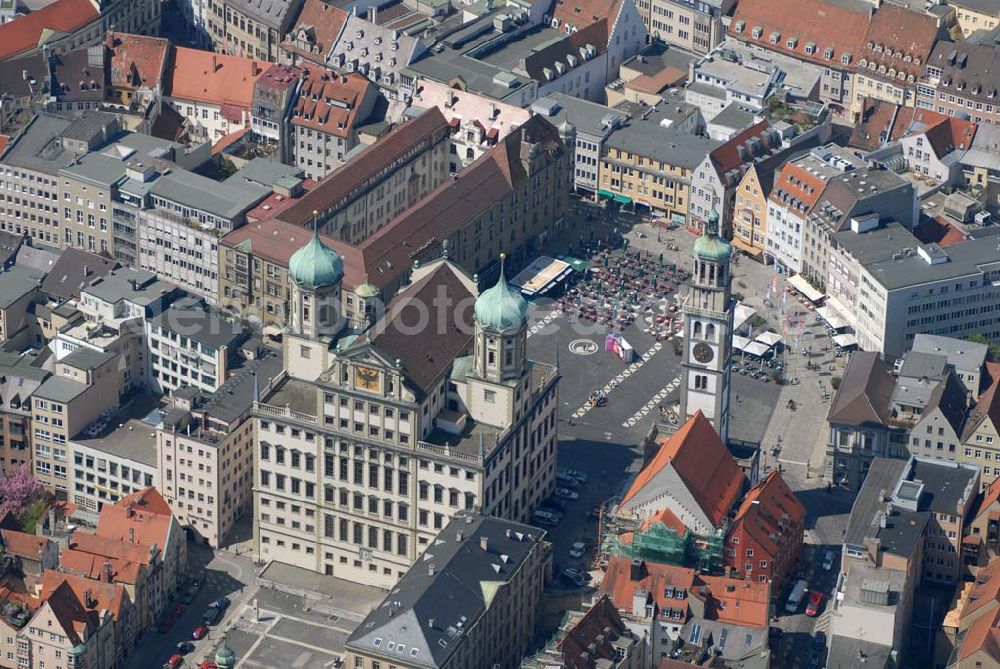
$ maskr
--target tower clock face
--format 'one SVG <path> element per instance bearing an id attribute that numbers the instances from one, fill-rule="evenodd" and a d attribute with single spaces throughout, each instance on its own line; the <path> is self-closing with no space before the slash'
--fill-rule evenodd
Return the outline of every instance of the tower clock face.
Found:
<path id="1" fill-rule="evenodd" d="M 715 354 L 713 348 L 704 343 L 697 343 L 693 349 L 693 357 L 698 362 L 704 364 L 711 362 Z"/>

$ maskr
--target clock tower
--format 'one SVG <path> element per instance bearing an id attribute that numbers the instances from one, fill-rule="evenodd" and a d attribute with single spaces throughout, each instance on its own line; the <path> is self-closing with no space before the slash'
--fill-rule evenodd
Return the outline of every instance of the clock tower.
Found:
<path id="1" fill-rule="evenodd" d="M 728 422 L 733 312 L 730 266 L 732 248 L 729 242 L 719 236 L 719 214 L 712 209 L 704 234 L 696 240 L 693 253 L 693 275 L 690 283 L 688 297 L 683 308 L 683 363 L 680 404 L 681 423 L 699 411 L 709 419 L 724 442 L 728 440 Z"/>

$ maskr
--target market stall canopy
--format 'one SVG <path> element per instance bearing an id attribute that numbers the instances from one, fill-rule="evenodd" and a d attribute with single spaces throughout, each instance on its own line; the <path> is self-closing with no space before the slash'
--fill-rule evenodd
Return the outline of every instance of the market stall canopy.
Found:
<path id="1" fill-rule="evenodd" d="M 818 302 L 824 298 L 826 295 L 809 284 L 801 275 L 797 274 L 787 278 L 787 283 L 813 303 Z"/>
<path id="2" fill-rule="evenodd" d="M 816 313 L 835 330 L 839 330 L 848 327 L 848 323 L 836 312 L 829 306 L 825 306 L 817 308 Z"/>

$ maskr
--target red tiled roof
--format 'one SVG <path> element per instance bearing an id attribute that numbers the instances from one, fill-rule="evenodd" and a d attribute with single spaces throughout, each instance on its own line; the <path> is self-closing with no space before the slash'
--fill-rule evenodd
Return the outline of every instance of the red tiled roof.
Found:
<path id="1" fill-rule="evenodd" d="M 710 521 L 717 528 L 729 512 L 741 490 L 745 478 L 737 463 L 723 443 L 706 417 L 699 411 L 693 416 L 675 433 L 663 442 L 658 452 L 640 473 L 622 499 L 622 504 L 627 502 L 646 486 L 652 483 L 658 473 L 668 466 L 673 468 Z"/>
<path id="2" fill-rule="evenodd" d="M 668 66 L 653 75 L 641 75 L 624 84 L 626 88 L 649 94 L 658 94 L 666 88 L 680 84 L 686 80 L 688 73 L 678 68 L 672 66 Z"/>
<path id="3" fill-rule="evenodd" d="M 612 642 L 617 636 L 629 634 L 629 630 L 623 621 L 613 603 L 607 596 L 601 596 L 556 646 L 561 650 L 564 669 L 592 669 L 596 660 L 614 660 L 616 651 Z"/>
<path id="4" fill-rule="evenodd" d="M 995 378 L 979 396 L 968 418 L 963 439 L 967 439 L 981 425 L 984 420 L 989 420 L 995 428 L 1000 429 L 1000 378 Z"/>
<path id="5" fill-rule="evenodd" d="M 914 81 L 922 76 L 923 69 L 937 40 L 937 27 L 935 18 L 925 13 L 913 11 L 897 4 L 887 2 L 879 6 L 870 21 L 865 38 L 865 49 L 858 57 L 860 71 L 866 69 L 859 63 L 862 59 L 886 68 L 887 78 L 889 70 L 914 76 Z M 888 78 L 901 82 L 896 75 Z M 868 74 L 876 74 L 869 69 Z"/>
<path id="6" fill-rule="evenodd" d="M 35 560 L 40 560 L 49 541 L 46 537 L 39 536 L 11 530 L 0 530 L 0 535 L 4 550 L 15 555 Z"/>
<path id="7" fill-rule="evenodd" d="M 4 24 L 0 25 L 0 59 L 5 59 L 17 54 L 37 48 L 46 30 L 56 32 L 71 33 L 93 21 L 99 17 L 99 10 L 95 3 L 90 0 L 57 0 L 50 5 Z"/>
<path id="8" fill-rule="evenodd" d="M 849 142 L 849 146 L 869 151 L 876 149 L 889 141 L 892 127 L 896 118 L 898 106 L 887 101 L 869 97 L 865 97 L 862 103 L 859 122 L 853 128 Z"/>
<path id="9" fill-rule="evenodd" d="M 325 211 L 360 186 L 373 175 L 384 169 L 399 156 L 437 132 L 447 127 L 447 121 L 436 107 L 417 117 L 397 126 L 378 141 L 362 150 L 347 163 L 326 176 L 312 192 L 300 199 L 298 203 L 285 210 L 280 219 L 301 226 L 311 222 L 313 210 Z"/>
<path id="10" fill-rule="evenodd" d="M 278 218 L 273 218 L 247 224 L 225 235 L 220 242 L 222 246 L 233 248 L 248 245 L 253 255 L 266 259 L 286 268 L 292 255 L 307 242 L 312 233 L 310 229 L 283 221 Z M 326 235 L 321 235 L 322 242 L 341 255 L 344 261 L 344 288 L 350 290 L 365 282 L 365 274 L 362 255 L 357 248 L 342 241 Z"/>
<path id="11" fill-rule="evenodd" d="M 739 147 L 744 145 L 753 138 L 760 138 L 770 126 L 769 122 L 764 120 L 744 130 L 731 139 L 717 147 L 709 154 L 718 174 L 723 175 L 732 170 L 738 168 L 742 165 L 748 165 L 753 163 L 754 156 L 748 153 L 746 158 L 740 155 Z"/>
<path id="12" fill-rule="evenodd" d="M 968 238 L 963 231 L 953 225 L 946 219 L 940 216 L 921 216 L 920 224 L 913 229 L 913 234 L 923 243 L 935 243 L 943 247 L 964 241 Z"/>
<path id="13" fill-rule="evenodd" d="M 769 199 L 777 204 L 794 208 L 802 215 L 809 213 L 819 200 L 826 185 L 824 181 L 793 162 L 788 162 L 782 170 L 772 189 Z M 782 196 L 785 192 L 790 196 L 786 201 Z M 778 190 L 782 191 L 780 196 Z"/>
<path id="14" fill-rule="evenodd" d="M 621 0 L 556 0 L 553 10 L 553 16 L 560 20 L 559 29 L 566 30 L 566 26 L 575 27 L 580 30 L 603 19 L 607 20 L 609 28 L 608 34 L 614 25 L 620 10 Z M 603 46 L 607 46 L 606 41 Z"/>
<path id="15" fill-rule="evenodd" d="M 71 585 L 65 581 L 58 584 L 48 595 L 45 602 L 52 611 L 60 626 L 72 645 L 79 645 L 89 636 L 88 629 L 92 632 L 99 626 L 99 613 L 85 608 L 76 595 Z"/>
<path id="16" fill-rule="evenodd" d="M 231 146 L 235 144 L 247 134 L 251 130 L 247 126 L 220 138 L 212 147 L 211 152 L 213 156 L 221 153 Z"/>
<path id="17" fill-rule="evenodd" d="M 284 195 L 280 193 L 273 193 L 263 200 L 254 208 L 246 212 L 246 217 L 248 222 L 256 222 L 269 219 L 273 217 L 293 204 L 306 192 L 310 191 L 319 183 L 312 179 L 304 179 L 302 182 L 303 193 L 290 197 Z"/>
<path id="18" fill-rule="evenodd" d="M 799 59 L 827 66 L 844 67 L 840 61 L 844 54 L 851 54 L 851 64 L 857 61 L 865 44 L 864 39 L 869 23 L 868 9 L 856 11 L 824 0 L 785 0 L 779 3 L 772 0 L 740 0 L 728 29 L 729 34 L 741 40 L 757 44 L 767 49 L 791 55 Z M 775 44 L 770 41 L 773 33 L 779 34 Z M 789 38 L 795 38 L 795 46 L 788 47 Z M 753 37 L 755 28 L 760 28 L 759 37 Z M 811 54 L 805 53 L 808 46 L 815 48 Z M 831 58 L 826 58 L 827 49 L 832 49 Z"/>
<path id="19" fill-rule="evenodd" d="M 54 591 L 64 583 L 68 585 L 85 608 L 98 611 L 106 609 L 110 612 L 115 620 L 119 618 L 123 610 L 130 602 L 128 594 L 122 586 L 110 583 L 96 581 L 92 579 L 52 570 L 46 570 L 43 575 L 41 586 L 41 598 L 46 599 Z M 87 597 L 88 593 L 94 606 L 87 606 Z"/>
<path id="20" fill-rule="evenodd" d="M 609 559 L 606 572 L 599 586 L 599 591 L 608 595 L 611 600 L 619 610 L 627 614 L 642 613 L 633 611 L 633 594 L 636 589 L 643 589 L 648 592 L 661 610 L 679 602 L 686 607 L 686 602 L 682 600 L 666 599 L 664 591 L 667 585 L 690 592 L 695 583 L 695 570 L 691 568 L 647 562 L 642 562 L 639 579 L 632 580 L 632 562 L 628 557 L 614 556 Z"/>
<path id="21" fill-rule="evenodd" d="M 172 62 L 167 75 L 169 97 L 181 100 L 188 100 L 217 105 L 231 105 L 243 110 L 250 110 L 254 85 L 263 72 L 266 62 L 183 47 L 174 47 Z"/>
<path id="22" fill-rule="evenodd" d="M 291 119 L 292 125 L 309 128 L 339 137 L 346 138 L 351 132 L 356 122 L 360 120 L 358 116 L 364 101 L 373 86 L 366 77 L 356 73 L 340 75 L 328 70 L 313 69 L 303 80 L 293 110 Z"/>
<path id="23" fill-rule="evenodd" d="M 0 156 L 2 156 L 11 138 L 7 135 L 0 134 Z"/>
<path id="24" fill-rule="evenodd" d="M 293 38 L 297 37 L 300 31 L 306 31 L 316 48 L 316 52 L 307 51 L 292 45 L 292 39 L 286 39 L 282 44 L 283 49 L 297 53 L 315 61 L 323 61 L 339 36 L 349 16 L 344 10 L 320 0 L 305 0 L 297 21 L 290 32 Z"/>
<path id="25" fill-rule="evenodd" d="M 978 617 L 967 629 L 958 651 L 958 661 L 964 661 L 977 653 L 982 652 L 994 661 L 993 666 L 1000 664 L 1000 606 L 994 612 Z M 981 666 L 978 661 L 976 666 Z"/>
<path id="26" fill-rule="evenodd" d="M 926 131 L 927 138 L 938 157 L 942 158 L 954 150 L 966 151 L 970 148 L 978 126 L 974 123 L 954 117 L 946 116 Z M 926 110 L 918 110 L 915 116 L 933 113 Z"/>
<path id="27" fill-rule="evenodd" d="M 767 555 L 759 556 L 763 559 L 773 560 L 782 550 L 782 542 L 794 542 L 801 545 L 802 539 L 801 524 L 805 516 L 805 508 L 791 490 L 778 471 L 774 470 L 763 480 L 750 489 L 744 499 L 734 519 L 730 534 L 743 532 L 750 536 Z M 797 536 L 792 535 L 793 531 L 797 532 Z"/>
<path id="28" fill-rule="evenodd" d="M 656 604 L 659 610 L 682 607 L 688 611 L 687 600 L 666 597 L 665 588 L 669 586 L 686 590 L 689 596 L 705 602 L 705 619 L 759 628 L 768 626 L 768 619 L 770 591 L 769 584 L 728 578 L 702 575 L 689 568 L 641 561 L 635 564 L 627 557 L 615 556 L 610 558 L 605 575 L 599 586 L 599 591 L 606 594 L 620 611 L 633 614 L 642 612 L 633 611 L 634 592 L 638 589 L 644 589 Z M 633 579 L 633 566 L 637 570 L 639 578 Z"/>
<path id="29" fill-rule="evenodd" d="M 673 529 L 677 532 L 678 536 L 682 536 L 686 533 L 687 529 L 681 520 L 667 507 L 644 520 L 640 527 L 640 531 L 644 532 L 648 530 L 656 523 L 660 523 L 669 528 Z"/>
<path id="30" fill-rule="evenodd" d="M 111 53 L 110 77 L 112 86 L 123 88 L 135 88 L 144 87 L 151 88 L 161 85 L 169 51 L 170 41 L 164 38 L 116 32 L 109 32 L 106 41 L 107 46 Z"/>
<path id="31" fill-rule="evenodd" d="M 769 613 L 770 587 L 768 583 L 716 576 L 699 575 L 698 579 L 708 586 L 716 620 L 727 623 L 759 628 L 768 627 Z M 701 598 L 698 588 L 691 595 Z"/>

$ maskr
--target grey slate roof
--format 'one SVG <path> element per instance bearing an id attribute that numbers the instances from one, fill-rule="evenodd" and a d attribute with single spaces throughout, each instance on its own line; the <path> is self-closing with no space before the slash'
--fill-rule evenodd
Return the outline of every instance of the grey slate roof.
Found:
<path id="1" fill-rule="evenodd" d="M 891 370 L 886 362 L 873 352 L 857 351 L 850 358 L 828 415 L 828 422 L 852 425 L 861 425 L 867 423 L 884 424 L 890 416 L 889 404 L 895 383 Z"/>
<path id="2" fill-rule="evenodd" d="M 911 351 L 937 354 L 946 356 L 950 364 L 960 371 L 979 371 L 985 362 L 989 347 L 985 344 L 977 343 L 962 339 L 957 339 L 940 335 L 926 334 L 916 334 Z"/>
<path id="3" fill-rule="evenodd" d="M 186 336 L 200 344 L 218 350 L 225 345 L 230 347 L 243 338 L 243 330 L 239 325 L 224 319 L 208 309 L 205 303 L 189 296 L 176 301 L 161 313 L 152 317 L 150 321 L 167 331 Z"/>
<path id="4" fill-rule="evenodd" d="M 39 361 L 37 356 L 31 355 L 24 356 L 12 353 L 0 352 L 0 410 L 7 411 L 21 411 L 25 413 L 30 413 L 30 404 L 26 404 L 39 385 L 50 376 L 50 372 L 37 365 Z"/>
<path id="5" fill-rule="evenodd" d="M 610 127 L 609 120 L 616 119 L 622 122 L 627 119 L 628 114 L 613 108 L 597 103 L 559 93 L 554 93 L 534 101 L 531 110 L 542 114 L 554 125 L 558 127 L 564 120 L 574 126 L 578 134 L 585 134 L 598 137 L 604 136 Z M 555 110 L 551 115 L 546 112 Z"/>
<path id="6" fill-rule="evenodd" d="M 271 28 L 284 32 L 301 3 L 294 0 L 225 0 L 226 9 L 230 7 L 251 18 Z"/>
<path id="7" fill-rule="evenodd" d="M 107 302 L 114 303 L 120 300 L 125 300 L 138 305 L 146 306 L 178 290 L 169 284 L 158 279 L 155 274 L 147 271 L 122 268 L 112 272 L 85 288 L 85 293 Z"/>
<path id="8" fill-rule="evenodd" d="M 37 288 L 42 278 L 42 274 L 34 269 L 16 266 L 11 269 L 0 274 L 0 309 L 5 309 L 29 293 Z"/>
<path id="9" fill-rule="evenodd" d="M 68 402 L 74 399 L 87 390 L 88 386 L 87 384 L 66 377 L 58 376 L 51 376 L 42 383 L 35 393 L 35 397 L 58 402 Z"/>
<path id="10" fill-rule="evenodd" d="M 731 128 L 737 131 L 742 130 L 751 126 L 756 122 L 756 118 L 751 110 L 745 108 L 734 102 L 724 109 L 709 121 L 709 124 Z"/>
<path id="11" fill-rule="evenodd" d="M 918 514 L 902 510 L 898 512 L 895 522 L 887 523 L 887 528 L 880 528 L 876 522 L 876 514 L 885 508 L 881 491 L 890 496 L 908 467 L 908 461 L 882 458 L 876 458 L 872 463 L 861 489 L 858 494 L 853 505 L 844 538 L 844 543 L 853 546 L 863 546 L 865 538 L 874 536 L 872 531 L 887 530 L 883 547 L 890 552 L 905 551 L 908 547 L 912 547 L 921 534 L 926 518 L 915 518 Z M 910 520 L 916 521 L 917 525 L 910 525 Z M 878 537 L 883 538 L 880 532 Z"/>
<path id="12" fill-rule="evenodd" d="M 947 366 L 947 358 L 944 354 L 928 353 L 917 351 L 908 351 L 903 358 L 903 362 L 897 376 L 920 379 L 925 378 L 935 380 L 943 380 Z"/>
<path id="13" fill-rule="evenodd" d="M 24 243 L 18 252 L 16 260 L 16 266 L 21 268 L 34 270 L 40 278 L 49 272 L 59 258 L 60 252 L 58 249 L 50 247 L 42 247 L 30 246 Z"/>
<path id="14" fill-rule="evenodd" d="M 68 247 L 62 253 L 42 283 L 42 290 L 46 293 L 64 300 L 80 296 L 80 292 L 89 282 L 106 275 L 119 265 L 115 260 L 96 255 L 73 247 Z"/>
<path id="15" fill-rule="evenodd" d="M 908 254 L 900 258 L 869 263 L 864 266 L 875 280 L 887 290 L 896 290 L 933 282 L 980 276 L 988 267 L 990 271 L 1000 268 L 1000 261 L 995 244 L 980 240 L 969 240 L 950 245 L 941 250 L 948 259 L 944 262 L 930 265 L 916 253 Z"/>
<path id="16" fill-rule="evenodd" d="M 240 186 L 248 183 L 266 186 L 272 186 L 283 179 L 289 177 L 301 180 L 303 172 L 299 167 L 285 165 L 279 162 L 259 157 L 255 157 L 236 172 L 222 182 L 227 185 Z"/>
<path id="17" fill-rule="evenodd" d="M 116 357 L 114 353 L 104 351 L 100 351 L 84 347 L 80 347 L 63 357 L 59 362 L 81 369 L 88 370 L 96 369 L 100 367 Z"/>
<path id="18" fill-rule="evenodd" d="M 409 666 L 442 667 L 461 647 L 465 632 L 476 625 L 491 603 L 490 590 L 496 586 L 503 587 L 539 545 L 545 533 L 538 528 L 462 511 L 458 513 L 401 579 L 383 602 L 372 612 L 347 640 L 346 647 L 373 657 L 383 656 Z M 486 551 L 481 546 L 481 540 L 486 540 Z"/>
<path id="19" fill-rule="evenodd" d="M 723 143 L 718 141 L 669 128 L 664 128 L 652 120 L 631 120 L 622 127 L 615 130 L 606 140 L 606 146 L 649 158 L 658 161 L 692 170 L 698 166 L 710 152 Z"/>
<path id="20" fill-rule="evenodd" d="M 46 173 L 54 174 L 71 162 L 74 155 L 65 151 L 55 141 L 70 125 L 70 121 L 64 118 L 46 114 L 37 114 L 28 126 L 12 142 L 5 153 L 3 162 L 8 165 Z"/>
<path id="21" fill-rule="evenodd" d="M 242 183 L 217 182 L 189 171 L 179 170 L 159 177 L 150 189 L 151 194 L 190 208 L 206 212 L 224 219 L 233 219 L 253 207 L 270 194 L 269 188 L 246 182 Z"/>
<path id="22" fill-rule="evenodd" d="M 197 407 L 208 412 L 210 416 L 220 421 L 231 423 L 248 411 L 254 400 L 254 375 L 256 375 L 257 387 L 263 387 L 283 369 L 282 356 L 265 350 L 261 358 L 244 363 L 239 369 L 234 370 L 232 374 L 218 390 L 207 397 L 204 404 Z"/>
<path id="23" fill-rule="evenodd" d="M 892 646 L 874 643 L 869 641 L 839 636 L 833 636 L 830 641 L 830 648 L 826 663 L 827 669 L 856 669 L 861 666 L 871 669 L 897 669 L 899 665 L 898 658 Z M 864 657 L 864 663 L 860 661 L 859 654 Z"/>

